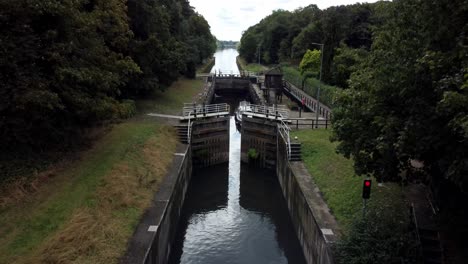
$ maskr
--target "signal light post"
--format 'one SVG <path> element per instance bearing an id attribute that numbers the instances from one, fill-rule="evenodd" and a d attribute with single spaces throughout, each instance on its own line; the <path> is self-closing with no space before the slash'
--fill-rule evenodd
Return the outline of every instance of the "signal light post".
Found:
<path id="1" fill-rule="evenodd" d="M 366 203 L 368 198 L 369 200 L 370 196 L 372 181 L 369 179 L 365 179 L 363 183 L 363 190 L 362 194 L 363 202 L 363 217 L 365 217 L 366 207 Z"/>

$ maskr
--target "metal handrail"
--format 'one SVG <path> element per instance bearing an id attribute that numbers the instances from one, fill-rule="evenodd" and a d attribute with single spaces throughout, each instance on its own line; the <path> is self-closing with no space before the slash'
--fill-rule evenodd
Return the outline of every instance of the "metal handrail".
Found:
<path id="1" fill-rule="evenodd" d="M 224 112 L 229 112 L 230 108 L 228 104 L 225 103 L 221 104 L 195 104 L 185 103 L 183 109 L 183 115 L 184 117 L 191 116 L 195 116 L 199 114 L 201 115 L 208 114 L 212 114 Z"/>
<path id="2" fill-rule="evenodd" d="M 192 125 L 190 115 L 189 113 L 189 116 L 187 128 L 187 143 L 190 144 L 191 142 L 191 129 Z"/>
<path id="3" fill-rule="evenodd" d="M 304 104 L 306 105 L 312 110 L 316 112 L 318 111 L 320 116 L 321 116 L 327 119 L 330 119 L 331 113 L 331 109 L 327 106 L 320 103 L 319 107 L 317 101 L 313 96 L 311 96 L 304 91 L 296 87 L 289 82 L 285 80 L 283 80 L 283 86 L 287 91 L 298 99 L 298 100 L 305 99 Z M 317 108 L 318 105 L 318 110 Z"/>
<path id="4" fill-rule="evenodd" d="M 282 119 L 281 121 L 278 125 L 278 130 L 281 136 L 285 142 L 286 143 L 287 157 L 289 161 L 291 157 L 291 149 L 290 132 L 290 128 Z"/>
<path id="5" fill-rule="evenodd" d="M 243 109 L 242 113 L 247 113 L 262 114 L 262 115 L 279 117 L 281 119 L 287 119 L 289 116 L 289 112 L 288 108 L 284 105 L 277 105 L 273 106 L 259 105 L 252 104 L 243 101 L 240 105 Z"/>

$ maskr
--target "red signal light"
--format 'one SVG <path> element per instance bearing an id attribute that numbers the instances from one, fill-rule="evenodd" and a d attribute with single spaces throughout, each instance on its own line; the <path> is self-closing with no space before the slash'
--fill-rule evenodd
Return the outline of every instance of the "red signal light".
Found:
<path id="1" fill-rule="evenodd" d="M 363 187 L 363 191 L 362 195 L 363 199 L 368 199 L 370 198 L 371 186 L 371 181 L 370 179 L 366 179 L 365 181 L 364 179 Z"/>

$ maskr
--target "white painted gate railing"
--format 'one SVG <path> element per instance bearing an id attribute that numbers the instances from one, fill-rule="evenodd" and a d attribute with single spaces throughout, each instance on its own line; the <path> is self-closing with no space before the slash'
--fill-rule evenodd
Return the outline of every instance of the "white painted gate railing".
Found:
<path id="1" fill-rule="evenodd" d="M 183 109 L 183 117 L 201 117 L 204 115 L 208 114 L 229 113 L 230 109 L 230 107 L 227 103 L 217 104 L 197 104 L 185 103 Z"/>
<path id="2" fill-rule="evenodd" d="M 290 133 L 291 129 L 290 128 L 282 119 L 280 123 L 278 123 L 278 131 L 281 136 L 283 139 L 286 145 L 287 157 L 289 161 L 291 157 L 291 148 Z"/>
<path id="3" fill-rule="evenodd" d="M 247 114 L 250 113 L 258 114 L 267 116 L 277 117 L 281 119 L 287 119 L 289 116 L 289 112 L 288 108 L 284 105 L 276 105 L 272 106 L 260 105 L 251 104 L 247 102 L 243 101 L 242 101 L 239 108 L 242 109 L 242 112 Z"/>

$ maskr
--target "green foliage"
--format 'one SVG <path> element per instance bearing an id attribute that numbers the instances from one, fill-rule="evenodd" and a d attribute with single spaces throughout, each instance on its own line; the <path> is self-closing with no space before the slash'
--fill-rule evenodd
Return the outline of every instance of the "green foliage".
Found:
<path id="1" fill-rule="evenodd" d="M 254 61 L 258 56 L 257 52 L 259 51 L 259 47 L 257 43 L 256 37 L 251 33 L 247 33 L 242 35 L 241 41 L 241 45 L 239 47 L 239 52 L 243 58 L 245 58 L 246 61 L 250 63 Z"/>
<path id="2" fill-rule="evenodd" d="M 339 87 L 327 85 L 322 83 L 320 87 L 320 102 L 330 107 L 334 107 L 334 102 L 338 92 L 341 90 Z M 302 85 L 303 76 L 302 76 L 297 68 L 289 66 L 283 66 L 281 67 L 283 74 L 283 78 L 291 83 L 297 87 L 301 87 Z M 304 91 L 311 96 L 316 97 L 319 84 L 319 80 L 312 78 L 307 78 L 304 83 Z"/>
<path id="3" fill-rule="evenodd" d="M 335 49 L 342 43 L 353 49 L 370 49 L 372 42 L 372 28 L 381 22 L 381 16 L 375 9 L 386 4 L 380 3 L 372 4 L 358 4 L 343 6 L 331 7 L 325 10 L 320 10 L 317 6 L 313 5 L 298 9 L 292 12 L 281 10 L 275 11 L 255 25 L 246 30 L 242 36 L 239 49 L 240 56 L 251 62 L 255 60 L 260 56 L 263 64 L 274 64 L 290 61 L 297 64 L 309 50 L 318 48 L 314 43 L 324 43 L 323 58 L 323 81 L 332 84 L 337 84 L 334 78 L 336 68 L 334 64 Z M 343 83 L 342 79 L 338 80 Z"/>
<path id="4" fill-rule="evenodd" d="M 318 78 L 320 73 L 320 69 L 321 53 L 319 50 L 307 50 L 307 51 L 304 55 L 300 63 L 299 68 L 301 75 L 304 75 L 305 72 L 310 72 L 316 76 Z"/>
<path id="5" fill-rule="evenodd" d="M 259 154 L 256 149 L 252 148 L 251 147 L 248 151 L 248 158 L 254 160 L 258 159 Z"/>
<path id="6" fill-rule="evenodd" d="M 217 49 L 235 48 L 237 48 L 239 43 L 238 41 L 223 41 L 217 40 Z"/>
<path id="7" fill-rule="evenodd" d="M 355 264 L 390 263 L 418 263 L 419 253 L 419 245 L 415 235 L 415 231 L 409 223 L 409 216 L 406 211 L 399 208 L 384 208 L 379 209 L 374 209 L 367 213 L 365 218 L 357 218 L 353 224 L 350 233 L 341 241 L 336 245 L 336 259 L 338 263 Z"/>
<path id="8" fill-rule="evenodd" d="M 342 43 L 339 48 L 336 49 L 336 54 L 333 60 L 333 67 L 332 74 L 333 82 L 338 86 L 344 88 L 348 88 L 348 79 L 350 78 L 351 74 L 358 70 L 360 66 L 365 60 L 367 58 L 368 52 L 367 50 L 360 48 L 353 49 L 349 47 Z"/>
<path id="9" fill-rule="evenodd" d="M 118 105 L 118 118 L 127 119 L 136 115 L 137 110 L 136 107 L 135 101 L 131 100 L 124 100 L 123 102 Z"/>
<path id="10" fill-rule="evenodd" d="M 375 37 L 370 53 L 358 69 L 351 74 L 350 89 L 343 91 L 336 102 L 339 106 L 334 112 L 333 119 L 335 138 L 340 141 L 338 151 L 355 160 L 355 168 L 358 174 L 372 174 L 382 181 L 400 181 L 400 171 L 411 170 L 410 160 L 419 160 L 423 162 L 427 178 L 422 178 L 436 188 L 440 182 L 447 180 L 459 186 L 461 190 L 468 190 L 468 159 L 465 152 L 468 147 L 467 127 L 468 105 L 468 93 L 466 89 L 467 47 L 463 44 L 466 40 L 465 16 L 467 7 L 464 1 L 426 1 L 406 0 L 393 2 L 384 8 L 378 10 L 385 19 L 374 31 Z"/>
<path id="11" fill-rule="evenodd" d="M 135 114 L 135 106 L 126 99 L 164 89 L 183 74 L 194 78 L 196 66 L 213 53 L 216 47 L 216 42 L 205 19 L 194 11 L 186 0 L 166 1 L 104 0 L 66 0 L 62 1 L 40 0 L 0 1 L 0 26 L 2 30 L 0 56 L 0 142 L 3 150 L 0 159 L 14 155 L 22 156 L 58 148 L 66 148 L 81 135 L 83 129 L 116 117 L 129 117 Z"/>

